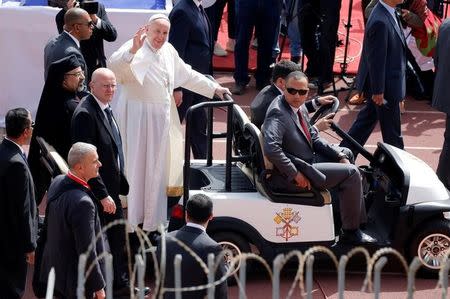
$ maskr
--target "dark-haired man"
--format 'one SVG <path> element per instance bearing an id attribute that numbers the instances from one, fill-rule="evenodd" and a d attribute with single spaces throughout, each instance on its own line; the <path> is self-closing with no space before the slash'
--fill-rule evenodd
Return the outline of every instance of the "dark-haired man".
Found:
<path id="1" fill-rule="evenodd" d="M 274 66 L 272 74 L 272 84 L 267 86 L 261 90 L 252 102 L 250 107 L 251 113 L 251 120 L 257 127 L 261 129 L 263 123 L 266 115 L 267 110 L 270 105 L 278 96 L 282 95 L 285 89 L 286 77 L 292 72 L 301 70 L 301 67 L 297 64 L 288 60 L 281 60 Z M 317 96 L 310 100 L 305 101 L 301 108 L 304 113 L 307 125 L 310 126 L 310 119 L 308 113 L 314 113 L 320 106 L 329 104 L 333 102 L 334 96 L 328 95 L 326 96 Z M 317 120 L 311 127 L 318 132 L 327 130 L 330 126 L 332 122 L 332 115 L 328 115 Z M 353 153 L 347 148 L 333 145 L 335 149 L 343 153 L 353 164 L 354 160 Z M 330 161 L 328 157 L 318 157 L 320 162 Z"/>
<path id="2" fill-rule="evenodd" d="M 181 270 L 182 280 L 182 287 L 197 286 L 207 284 L 207 277 L 203 269 L 193 256 L 177 244 L 174 239 L 180 240 L 191 249 L 207 264 L 207 257 L 211 252 L 217 257 L 222 251 L 221 246 L 207 235 L 206 228 L 213 215 L 213 204 L 208 196 L 201 194 L 195 194 L 187 200 L 186 209 L 186 225 L 179 230 L 169 233 L 166 238 L 166 271 L 165 280 L 162 285 L 166 288 L 174 288 L 174 267 L 173 262 L 176 255 L 179 254 L 182 256 Z M 215 294 L 215 299 L 223 299 L 227 298 L 227 286 L 226 281 L 216 287 Z M 205 290 L 191 292 L 183 292 L 182 297 L 186 299 L 192 299 L 203 298 L 207 295 Z M 223 262 L 218 268 L 216 274 L 216 280 L 221 278 L 226 272 Z M 167 292 L 163 295 L 165 299 L 175 298 L 175 292 Z M 161 245 L 159 241 L 157 257 L 161 259 Z"/>
<path id="3" fill-rule="evenodd" d="M 37 226 L 37 218 L 33 180 L 27 164 L 25 155 L 22 147 L 30 142 L 34 125 L 32 121 L 30 112 L 23 108 L 18 108 L 8 111 L 5 118 L 6 132 L 6 137 L 0 144 L 0 203 L 1 207 L 0 212 L 0 260 L 0 298 L 21 298 L 24 292 L 27 272 L 27 263 L 34 264 L 34 251 L 36 246 Z"/>
<path id="4" fill-rule="evenodd" d="M 275 165 L 275 173 L 270 182 L 272 188 L 286 191 L 297 192 L 301 190 L 308 190 L 312 187 L 320 189 L 328 189 L 338 187 L 338 192 L 342 226 L 340 241 L 354 245 L 376 241 L 358 229 L 360 224 L 366 222 L 365 207 L 362 197 L 362 187 L 360 174 L 357 167 L 351 164 L 342 152 L 337 151 L 325 140 L 319 137 L 318 133 L 306 125 L 304 113 L 300 108 L 307 98 L 308 82 L 306 75 L 301 72 L 297 71 L 289 74 L 286 79 L 286 88 L 283 95 L 274 100 L 268 109 L 264 125 L 264 150 L 266 157 Z M 337 161 L 333 163 L 316 163 L 318 156 L 328 157 L 328 161 Z"/>
<path id="5" fill-rule="evenodd" d="M 259 92 L 252 102 L 250 107 L 251 111 L 251 120 L 259 129 L 262 126 L 268 107 L 276 97 L 282 94 L 285 87 L 285 79 L 292 71 L 301 71 L 301 66 L 289 60 L 280 60 L 274 67 L 272 73 L 272 84 L 265 87 Z M 322 105 L 332 103 L 333 96 L 328 96 L 318 97 L 318 96 L 313 99 L 309 100 L 304 103 L 305 107 L 309 113 L 313 113 Z M 320 131 L 328 128 L 331 121 L 330 119 L 328 124 L 326 123 L 321 127 L 316 128 Z"/>

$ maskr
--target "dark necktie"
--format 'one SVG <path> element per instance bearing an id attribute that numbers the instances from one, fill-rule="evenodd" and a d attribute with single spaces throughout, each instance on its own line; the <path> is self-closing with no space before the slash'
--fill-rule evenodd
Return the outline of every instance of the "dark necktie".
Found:
<path id="1" fill-rule="evenodd" d="M 396 20 L 398 25 L 400 34 L 401 34 L 401 38 L 403 43 L 406 43 L 403 30 L 402 24 L 399 11 L 397 10 L 396 9 L 395 14 Z"/>
<path id="2" fill-rule="evenodd" d="M 308 127 L 301 114 L 300 110 L 298 110 L 297 113 L 299 120 L 301 126 L 304 132 L 309 143 L 311 143 L 311 136 Z"/>
<path id="3" fill-rule="evenodd" d="M 205 11 L 202 5 L 199 5 L 199 9 L 201 13 L 203 22 L 204 24 L 207 35 L 209 35 L 209 28 L 207 16 Z"/>
<path id="4" fill-rule="evenodd" d="M 22 152 L 20 152 L 22 157 L 26 163 L 27 164 L 28 164 L 27 159 L 27 158 L 24 152 L 20 151 Z"/>
<path id="5" fill-rule="evenodd" d="M 113 137 L 117 146 L 117 149 L 119 158 L 120 170 L 123 170 L 124 164 L 124 158 L 123 154 L 122 145 L 120 134 L 116 125 L 113 118 L 112 110 L 110 106 L 109 106 L 104 110 L 108 119 Z"/>

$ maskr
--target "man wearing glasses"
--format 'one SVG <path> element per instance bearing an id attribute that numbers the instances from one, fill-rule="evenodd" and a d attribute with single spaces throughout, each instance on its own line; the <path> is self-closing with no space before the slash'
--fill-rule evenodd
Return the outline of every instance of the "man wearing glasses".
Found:
<path id="1" fill-rule="evenodd" d="M 0 195 L 2 208 L 0 210 L 0 255 L 4 258 L 0 259 L 0 289 L 2 298 L 21 298 L 24 293 L 27 273 L 27 263 L 34 264 L 34 251 L 36 246 L 37 224 L 37 211 L 36 207 L 33 181 L 25 157 L 23 146 L 29 144 L 34 125 L 32 121 L 30 112 L 23 108 L 17 108 L 8 111 L 5 118 L 6 130 L 6 137 L 0 144 Z"/>
<path id="2" fill-rule="evenodd" d="M 264 152 L 267 157 L 275 166 L 274 173 L 270 179 L 271 188 L 283 190 L 289 192 L 299 192 L 313 188 L 326 189 L 337 187 L 338 193 L 342 225 L 342 230 L 340 238 L 340 242 L 356 245 L 375 241 L 374 239 L 362 232 L 359 228 L 360 224 L 366 222 L 365 206 L 362 197 L 361 177 L 357 167 L 349 162 L 343 153 L 339 152 L 318 135 L 317 131 L 307 126 L 305 113 L 301 107 L 304 103 L 308 95 L 308 79 L 302 72 L 296 71 L 289 74 L 286 79 L 286 87 L 282 95 L 276 98 L 269 107 L 263 126 L 264 144 Z M 315 163 L 317 155 L 328 156 L 332 163 Z"/>
<path id="3" fill-rule="evenodd" d="M 117 32 L 115 28 L 109 20 L 104 5 L 98 2 L 98 6 L 94 5 L 92 7 L 84 7 L 82 4 L 81 7 L 87 10 L 93 23 L 93 29 L 91 37 L 85 40 L 81 40 L 80 44 L 81 52 L 86 62 L 87 67 L 86 82 L 90 82 L 92 74 L 97 68 L 106 67 L 106 60 L 103 40 L 110 42 L 114 42 L 117 37 Z M 62 33 L 64 29 L 64 14 L 70 9 L 77 6 L 77 2 L 73 0 L 67 0 L 62 10 L 56 15 L 55 20 L 59 34 Z M 94 4 L 95 1 L 84 1 L 83 4 L 90 3 Z"/>
<path id="4" fill-rule="evenodd" d="M 44 51 L 44 75 L 46 80 L 49 68 L 51 63 L 55 61 L 74 54 L 81 64 L 82 70 L 87 74 L 87 66 L 84 58 L 80 50 L 80 41 L 89 39 L 91 37 L 93 30 L 93 23 L 88 13 L 84 10 L 80 8 L 70 8 L 64 16 L 64 31 L 59 35 L 49 41 L 46 45 Z"/>
<path id="5" fill-rule="evenodd" d="M 74 54 L 69 56 L 56 61 L 50 65 L 47 78 L 44 85 L 36 114 L 36 125 L 30 146 L 28 161 L 35 184 L 36 188 L 36 200 L 39 205 L 47 189 L 50 184 L 51 176 L 40 161 L 40 147 L 36 139 L 39 136 L 54 147 L 54 148 L 65 160 L 72 144 L 71 140 L 70 131 L 71 121 L 73 113 L 80 100 L 76 93 L 84 89 L 84 76 L 81 63 Z"/>

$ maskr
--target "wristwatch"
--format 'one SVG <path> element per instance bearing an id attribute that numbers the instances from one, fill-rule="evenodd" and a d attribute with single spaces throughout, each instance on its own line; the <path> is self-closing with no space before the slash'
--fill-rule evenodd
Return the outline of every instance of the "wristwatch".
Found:
<path id="1" fill-rule="evenodd" d="M 319 96 L 317 96 L 313 98 L 313 100 L 316 106 L 319 107 L 322 105 L 319 100 Z"/>

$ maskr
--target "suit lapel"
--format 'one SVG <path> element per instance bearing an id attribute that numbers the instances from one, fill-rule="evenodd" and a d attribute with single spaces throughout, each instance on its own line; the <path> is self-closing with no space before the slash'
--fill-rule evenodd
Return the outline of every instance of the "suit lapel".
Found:
<path id="1" fill-rule="evenodd" d="M 5 138 L 3 141 L 3 142 L 8 149 L 13 153 L 16 155 L 20 156 L 20 158 L 18 158 L 22 161 L 23 159 L 23 164 L 26 165 L 26 168 L 28 175 L 30 183 L 30 188 L 32 188 L 32 190 L 35 190 L 35 187 L 32 175 L 27 161 L 26 162 L 22 156 L 21 150 L 18 148 L 16 144 Z"/>
<path id="2" fill-rule="evenodd" d="M 115 140 L 114 136 L 111 131 L 112 129 L 107 118 L 106 117 L 104 113 L 99 106 L 95 100 L 92 95 L 89 95 L 87 99 L 94 108 L 97 114 L 97 118 L 101 120 L 100 122 L 102 123 L 109 135 L 116 145 L 117 147 L 118 141 Z"/>
<path id="3" fill-rule="evenodd" d="M 192 13 L 194 17 L 194 21 L 197 17 L 199 23 L 203 25 L 205 23 L 204 20 L 206 21 L 206 28 L 205 26 L 201 26 L 204 33 L 205 39 L 204 39 L 209 47 L 213 50 L 214 45 L 212 42 L 212 35 L 211 26 L 209 21 L 207 17 L 204 18 L 203 14 L 200 9 L 192 0 L 188 2 L 191 8 Z"/>
<path id="4" fill-rule="evenodd" d="M 406 47 L 406 43 L 404 35 L 400 28 L 401 23 L 397 25 L 396 21 L 394 20 L 392 16 L 382 4 L 377 4 L 382 7 L 381 8 L 383 12 L 393 27 L 396 32 L 402 43 L 403 47 Z"/>
<path id="5" fill-rule="evenodd" d="M 300 123 L 299 120 L 298 116 L 295 114 L 291 107 L 287 102 L 283 95 L 283 102 L 284 102 L 286 107 L 291 118 L 302 135 L 307 143 L 311 146 L 311 144 Z M 301 110 L 298 111 L 301 113 Z"/>

